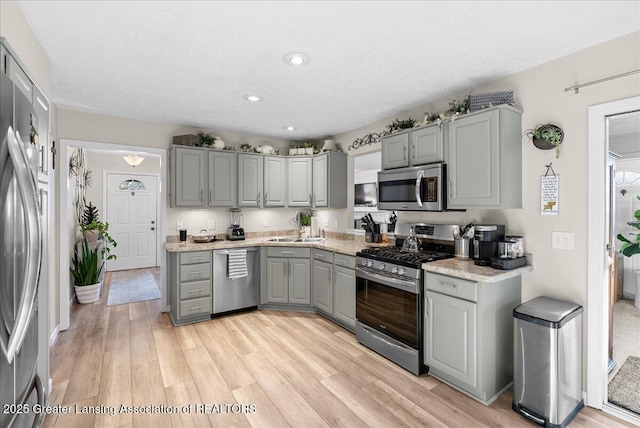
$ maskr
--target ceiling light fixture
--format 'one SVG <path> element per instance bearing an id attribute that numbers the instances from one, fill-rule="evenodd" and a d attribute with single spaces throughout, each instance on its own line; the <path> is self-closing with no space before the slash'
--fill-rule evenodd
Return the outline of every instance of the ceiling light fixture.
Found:
<path id="1" fill-rule="evenodd" d="M 145 158 L 135 153 L 130 153 L 127 155 L 123 156 L 123 158 L 130 166 L 135 167 L 139 165 Z"/>
<path id="2" fill-rule="evenodd" d="M 263 98 L 257 95 L 253 94 L 248 94 L 244 95 L 244 97 L 245 99 L 251 102 L 257 102 L 262 101 Z"/>
<path id="3" fill-rule="evenodd" d="M 297 129 L 297 127 L 293 126 L 285 126 L 284 128 L 289 131 L 293 131 Z"/>
<path id="4" fill-rule="evenodd" d="M 291 52 L 282 57 L 287 64 L 296 66 L 305 65 L 310 61 L 310 57 L 307 54 L 299 52 Z"/>

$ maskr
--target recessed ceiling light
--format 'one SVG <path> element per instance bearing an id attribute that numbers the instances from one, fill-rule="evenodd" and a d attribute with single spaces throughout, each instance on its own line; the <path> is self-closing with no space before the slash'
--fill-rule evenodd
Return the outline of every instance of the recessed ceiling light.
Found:
<path id="1" fill-rule="evenodd" d="M 310 58 L 307 54 L 302 53 L 298 52 L 293 52 L 286 54 L 283 58 L 286 63 L 290 65 L 294 65 L 298 66 L 301 65 L 305 65 L 309 62 Z"/>
<path id="2" fill-rule="evenodd" d="M 293 126 L 285 126 L 284 128 L 289 131 L 293 131 L 297 129 L 297 127 Z"/>
<path id="3" fill-rule="evenodd" d="M 257 102 L 262 101 L 263 98 L 257 95 L 253 94 L 248 94 L 244 95 L 244 97 L 245 99 L 251 102 Z"/>

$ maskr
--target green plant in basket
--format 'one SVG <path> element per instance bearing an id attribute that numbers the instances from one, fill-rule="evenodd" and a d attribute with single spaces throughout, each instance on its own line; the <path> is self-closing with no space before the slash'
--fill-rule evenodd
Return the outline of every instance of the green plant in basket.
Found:
<path id="1" fill-rule="evenodd" d="M 83 239 L 80 258 L 77 249 L 74 253 L 72 261 L 73 266 L 70 270 L 76 286 L 84 286 L 96 284 L 100 281 L 100 277 L 104 266 L 104 260 L 101 264 L 99 261 L 98 248 L 91 249 L 87 239 Z"/>

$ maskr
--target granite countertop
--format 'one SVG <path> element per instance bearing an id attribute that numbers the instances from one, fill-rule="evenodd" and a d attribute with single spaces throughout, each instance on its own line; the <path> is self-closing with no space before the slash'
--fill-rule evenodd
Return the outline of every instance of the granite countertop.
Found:
<path id="1" fill-rule="evenodd" d="M 166 243 L 165 246 L 168 252 L 180 252 L 238 248 L 261 246 L 296 247 L 311 247 L 353 256 L 359 251 L 365 247 L 364 242 L 357 240 L 342 240 L 329 238 L 322 242 L 317 243 L 301 242 L 268 242 L 269 237 L 259 237 L 255 238 L 249 238 L 239 241 L 230 241 L 226 240 L 207 243 L 182 242 L 174 243 Z"/>
<path id="2" fill-rule="evenodd" d="M 422 264 L 424 271 L 446 275 L 478 282 L 497 282 L 524 274 L 524 273 L 533 271 L 533 265 L 528 265 L 510 270 L 501 270 L 483 266 L 476 266 L 472 260 L 462 260 L 454 258 L 446 259 Z"/>

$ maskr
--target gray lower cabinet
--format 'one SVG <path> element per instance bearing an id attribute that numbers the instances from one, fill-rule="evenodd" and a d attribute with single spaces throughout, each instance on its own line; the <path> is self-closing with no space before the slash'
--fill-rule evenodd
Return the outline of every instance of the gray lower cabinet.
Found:
<path id="1" fill-rule="evenodd" d="M 257 154 L 247 154 L 238 154 L 238 206 L 245 207 L 256 207 L 261 208 L 263 205 L 263 188 L 264 156 Z"/>
<path id="2" fill-rule="evenodd" d="M 185 207 L 202 208 L 207 205 L 207 200 L 205 199 L 206 181 L 207 154 L 205 150 L 196 148 L 173 146 L 171 149 L 171 158 L 170 203 L 171 207 Z"/>
<path id="3" fill-rule="evenodd" d="M 208 151 L 208 207 L 235 207 L 237 198 L 237 153 L 217 151 Z"/>
<path id="4" fill-rule="evenodd" d="M 287 167 L 289 176 L 288 185 L 288 207 L 310 207 L 312 203 L 312 198 L 313 186 L 312 182 L 313 176 L 313 158 L 309 157 L 291 157 L 287 159 Z"/>
<path id="5" fill-rule="evenodd" d="M 267 303 L 275 303 L 305 305 L 310 305 L 311 301 L 310 295 L 311 291 L 310 285 L 311 279 L 310 248 L 268 247 L 267 250 L 266 277 L 267 287 L 266 299 Z"/>
<path id="6" fill-rule="evenodd" d="M 356 285 L 355 280 L 355 257 L 317 249 L 313 249 L 313 277 L 314 305 L 318 311 L 331 319 L 348 328 L 355 330 Z"/>
<path id="7" fill-rule="evenodd" d="M 448 124 L 448 207 L 452 209 L 481 208 L 495 209 L 522 208 L 522 141 L 521 111 L 506 104 L 496 107 L 465 115 Z"/>
<path id="8" fill-rule="evenodd" d="M 313 176 L 312 203 L 313 207 L 344 208 L 347 206 L 347 188 L 344 183 L 347 183 L 347 154 L 336 152 L 328 152 L 313 157 Z"/>
<path id="9" fill-rule="evenodd" d="M 266 156 L 264 159 L 264 194 L 263 201 L 264 207 L 284 207 L 287 203 L 287 167 L 285 158 L 272 156 Z"/>
<path id="10" fill-rule="evenodd" d="M 212 268 L 211 261 L 212 251 L 193 251 L 191 252 L 170 253 L 169 267 L 170 291 L 169 296 L 171 309 L 170 314 L 172 321 L 175 325 L 180 325 L 210 319 L 212 311 Z"/>
<path id="11" fill-rule="evenodd" d="M 521 281 L 520 276 L 497 282 L 486 283 L 470 281 L 434 273 L 427 272 L 425 276 L 424 327 L 424 362 L 429 368 L 429 373 L 473 397 L 485 405 L 489 405 L 513 384 L 513 327 L 512 310 L 521 302 Z"/>

